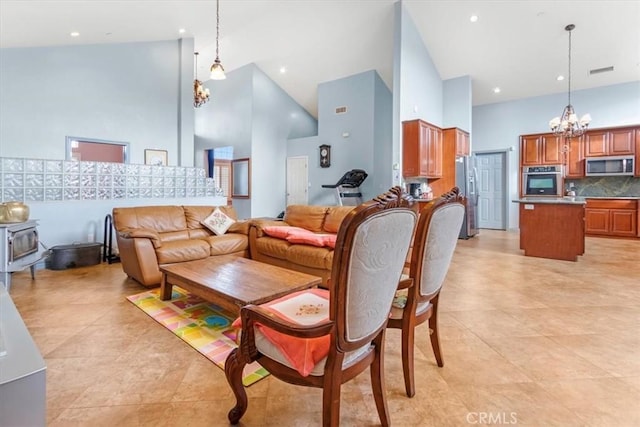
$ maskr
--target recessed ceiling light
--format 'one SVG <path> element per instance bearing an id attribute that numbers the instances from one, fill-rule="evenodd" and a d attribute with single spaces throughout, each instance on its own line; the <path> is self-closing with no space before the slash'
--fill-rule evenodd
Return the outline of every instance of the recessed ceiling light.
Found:
<path id="1" fill-rule="evenodd" d="M 558 81 L 562 81 L 564 80 L 564 76 L 562 75 L 558 75 L 556 79 Z"/>
<path id="2" fill-rule="evenodd" d="M 187 31 L 183 28 L 181 28 L 177 31 L 181 34 L 183 34 Z"/>
<path id="3" fill-rule="evenodd" d="M 495 87 L 493 90 L 494 94 L 495 92 L 496 94 L 501 92 L 501 89 L 499 87 Z"/>
<path id="4" fill-rule="evenodd" d="M 70 33 L 71 38 L 72 37 L 77 37 L 81 34 L 78 32 L 74 32 L 76 31 Z"/>
<path id="5" fill-rule="evenodd" d="M 470 22 L 474 23 L 478 21 L 479 17 L 476 15 L 471 15 L 470 18 Z"/>
<path id="6" fill-rule="evenodd" d="M 286 67 L 282 66 L 279 71 L 281 72 L 279 73 L 284 73 L 282 74 L 286 73 L 287 70 Z"/>

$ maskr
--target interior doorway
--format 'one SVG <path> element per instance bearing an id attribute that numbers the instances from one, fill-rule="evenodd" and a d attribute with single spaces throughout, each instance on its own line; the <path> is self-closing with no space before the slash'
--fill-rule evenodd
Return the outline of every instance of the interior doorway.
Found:
<path id="1" fill-rule="evenodd" d="M 227 198 L 227 204 L 231 206 L 232 198 L 231 200 L 232 190 L 231 164 L 233 157 L 233 146 L 228 146 L 226 147 L 221 147 L 204 150 L 204 167 L 207 172 L 207 176 L 215 180 L 216 186 L 219 190 L 218 194 Z"/>
<path id="2" fill-rule="evenodd" d="M 286 165 L 286 205 L 300 204 L 304 205 L 308 204 L 308 156 L 298 156 L 296 157 L 288 157 Z"/>
<path id="3" fill-rule="evenodd" d="M 478 195 L 479 199 L 478 206 L 478 228 L 506 230 L 508 226 L 507 202 L 506 198 L 508 194 L 506 177 L 508 152 L 504 150 L 505 151 L 475 152 L 479 177 Z"/>

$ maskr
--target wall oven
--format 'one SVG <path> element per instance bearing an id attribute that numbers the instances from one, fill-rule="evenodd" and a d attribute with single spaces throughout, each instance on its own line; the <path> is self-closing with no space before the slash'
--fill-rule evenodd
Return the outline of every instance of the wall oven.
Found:
<path id="1" fill-rule="evenodd" d="M 563 180 L 562 165 L 547 165 L 543 166 L 527 166 L 523 168 L 522 189 L 523 196 L 547 196 L 558 197 L 563 195 Z"/>
<path id="2" fill-rule="evenodd" d="M 617 156 L 615 157 L 591 157 L 585 159 L 586 168 L 585 175 L 588 176 L 629 176 L 634 174 L 634 156 Z"/>

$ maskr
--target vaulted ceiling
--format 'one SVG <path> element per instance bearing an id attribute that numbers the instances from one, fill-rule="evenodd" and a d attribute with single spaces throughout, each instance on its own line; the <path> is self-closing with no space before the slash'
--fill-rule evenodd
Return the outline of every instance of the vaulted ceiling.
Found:
<path id="1" fill-rule="evenodd" d="M 572 36 L 572 91 L 640 80 L 640 1 L 443 1 L 403 0 L 443 80 L 469 74 L 473 83 L 473 105 L 479 105 L 567 91 L 567 80 L 557 81 L 557 75 L 568 75 L 568 34 L 563 28 L 568 24 L 576 24 Z M 227 72 L 253 62 L 313 115 L 317 115 L 317 84 L 375 68 L 391 89 L 392 83 L 394 0 L 220 0 L 220 58 Z M 198 78 L 208 80 L 208 68 L 215 57 L 216 1 L 109 1 L 95 0 L 73 1 L 24 1 L 0 0 L 0 47 L 6 48 L 150 41 L 193 37 L 196 51 L 200 51 Z M 589 70 L 613 67 L 613 71 L 591 74 Z M 470 15 L 478 15 L 477 23 L 470 22 Z M 69 35 L 74 31 L 80 33 L 76 38 Z"/>

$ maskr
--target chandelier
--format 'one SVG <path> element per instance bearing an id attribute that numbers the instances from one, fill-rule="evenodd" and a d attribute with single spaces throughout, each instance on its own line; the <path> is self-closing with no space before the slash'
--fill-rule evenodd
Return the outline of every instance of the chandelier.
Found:
<path id="1" fill-rule="evenodd" d="M 194 107 L 198 108 L 208 102 L 210 97 L 210 92 L 208 88 L 204 88 L 202 84 L 197 78 L 197 60 L 199 53 L 195 51 L 195 68 L 194 73 L 195 77 L 194 82 Z"/>
<path id="2" fill-rule="evenodd" d="M 217 17 L 216 26 L 216 56 L 215 60 L 210 69 L 210 78 L 213 80 L 222 80 L 226 79 L 224 69 L 220 61 L 219 56 L 219 23 L 220 19 L 219 10 L 219 0 L 216 0 L 216 13 Z"/>
<path id="3" fill-rule="evenodd" d="M 590 114 L 584 114 L 578 121 L 578 117 L 571 103 L 571 31 L 575 28 L 575 24 L 570 24 L 565 27 L 565 30 L 569 32 L 569 44 L 568 67 L 568 104 L 564 109 L 561 116 L 553 118 L 549 123 L 550 128 L 555 134 L 563 136 L 567 138 L 577 137 L 583 134 L 587 128 L 591 120 Z"/>

